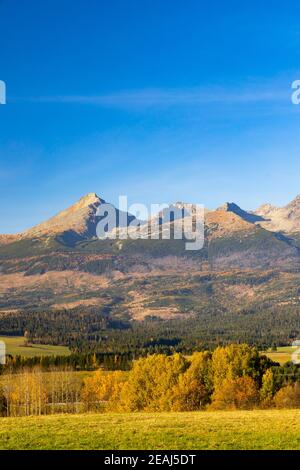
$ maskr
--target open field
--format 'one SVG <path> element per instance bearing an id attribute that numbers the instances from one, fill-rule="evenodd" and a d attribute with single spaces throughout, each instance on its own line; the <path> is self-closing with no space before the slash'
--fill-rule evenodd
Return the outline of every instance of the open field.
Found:
<path id="1" fill-rule="evenodd" d="M 300 410 L 269 410 L 265 411 L 204 412 L 182 413 L 153 413 L 58 415 L 43 417 L 9 418 L 0 418 L 0 449 L 95 449 L 112 450 L 143 449 L 147 450 L 160 449 L 188 450 L 221 449 L 300 449 Z"/>
<path id="2" fill-rule="evenodd" d="M 270 350 L 266 352 L 262 353 L 267 356 L 272 360 L 281 364 L 282 365 L 286 363 L 287 362 L 291 361 L 291 357 L 294 352 L 298 349 L 291 346 L 286 346 L 288 347 L 278 347 L 276 351 L 272 351 Z"/>
<path id="3" fill-rule="evenodd" d="M 5 342 L 6 346 L 6 353 L 15 356 L 17 355 L 29 357 L 40 356 L 65 355 L 69 355 L 70 351 L 67 347 L 63 346 L 55 346 L 49 345 L 37 344 L 26 346 L 24 344 L 24 337 L 16 336 L 0 336 L 0 341 Z"/>

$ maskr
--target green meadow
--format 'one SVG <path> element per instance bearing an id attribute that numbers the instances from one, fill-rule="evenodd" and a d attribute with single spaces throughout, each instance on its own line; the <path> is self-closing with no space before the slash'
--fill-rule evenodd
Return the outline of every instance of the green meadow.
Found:
<path id="1" fill-rule="evenodd" d="M 250 411 L 168 413 L 142 413 L 63 415 L 58 415 L 35 417 L 9 418 L 0 418 L 0 449 L 85 449 L 108 450 L 167 450 L 242 449 L 300 449 L 300 410 L 256 410 Z"/>
<path id="2" fill-rule="evenodd" d="M 67 347 L 63 346 L 58 346 L 39 344 L 33 344 L 25 345 L 25 338 L 20 336 L 0 336 L 0 341 L 3 341 L 6 345 L 6 353 L 14 356 L 18 355 L 26 357 L 43 356 L 56 356 L 69 355 L 70 351 Z"/>

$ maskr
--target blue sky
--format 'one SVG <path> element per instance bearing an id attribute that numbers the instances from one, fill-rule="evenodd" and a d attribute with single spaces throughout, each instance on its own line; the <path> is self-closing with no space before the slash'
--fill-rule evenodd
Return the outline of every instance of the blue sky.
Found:
<path id="1" fill-rule="evenodd" d="M 226 201 L 233 201 L 248 210 L 266 202 L 283 205 L 299 193 L 300 155 L 300 106 L 291 105 L 291 82 L 300 78 L 300 6 L 291 1 L 253 2 L 228 1 L 202 2 L 198 0 L 146 0 L 74 1 L 64 0 L 38 1 L 0 0 L 0 78 L 7 84 L 7 104 L 0 107 L 0 233 L 10 233 L 22 230 L 49 217 L 91 190 L 107 200 L 117 204 L 119 194 L 128 194 L 129 202 L 160 203 L 180 200 L 201 203 L 212 209 Z"/>

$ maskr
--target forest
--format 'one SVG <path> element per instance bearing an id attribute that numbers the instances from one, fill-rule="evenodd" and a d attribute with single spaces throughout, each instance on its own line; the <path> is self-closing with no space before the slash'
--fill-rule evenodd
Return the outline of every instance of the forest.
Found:
<path id="1" fill-rule="evenodd" d="M 172 355 L 158 354 L 149 355 L 133 360 L 128 371 L 117 369 L 120 363 L 115 362 L 114 368 L 108 372 L 95 354 L 91 359 L 89 373 L 79 373 L 66 364 L 46 365 L 42 363 L 15 369 L 13 362 L 2 368 L 0 379 L 0 413 L 4 416 L 23 416 L 64 413 L 101 412 L 124 412 L 147 411 L 147 412 L 255 409 L 282 408 L 300 408 L 300 367 L 291 363 L 281 366 L 260 353 L 256 348 L 243 344 L 231 344 L 224 347 L 218 347 L 213 351 L 194 352 L 190 357 L 177 353 Z"/>
<path id="2" fill-rule="evenodd" d="M 37 343 L 68 346 L 74 353 L 88 353 L 92 352 L 113 353 L 130 353 L 134 356 L 149 353 L 168 353 L 176 352 L 189 353 L 202 349 L 210 349 L 233 342 L 238 343 L 246 343 L 257 346 L 261 350 L 265 350 L 275 345 L 280 346 L 287 346 L 299 337 L 300 331 L 299 323 L 300 307 L 295 305 L 277 305 L 259 304 L 238 312 L 214 307 L 205 307 L 198 313 L 187 318 L 184 317 L 166 320 L 153 316 L 148 316 L 142 321 L 126 319 L 125 315 L 111 315 L 109 307 L 92 307 L 80 306 L 71 310 L 65 309 L 57 310 L 45 309 L 20 311 L 1 317 L 0 326 L 0 335 L 23 336 L 26 331 L 32 344 Z M 115 303 L 114 309 L 118 309 Z"/>

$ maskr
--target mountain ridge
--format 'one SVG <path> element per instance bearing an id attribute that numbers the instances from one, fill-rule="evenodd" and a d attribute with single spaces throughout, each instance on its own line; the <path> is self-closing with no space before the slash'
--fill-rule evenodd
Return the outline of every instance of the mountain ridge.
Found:
<path id="1" fill-rule="evenodd" d="M 8 236 L 0 234 L 0 256 L 8 258 L 16 253 L 20 256 L 30 256 L 34 253 L 48 253 L 52 250 L 59 251 L 65 248 L 79 251 L 94 250 L 98 253 L 126 253 L 131 256 L 136 252 L 143 257 L 152 256 L 166 256 L 178 254 L 180 256 L 206 257 L 214 265 L 219 265 L 221 260 L 223 265 L 246 266 L 260 266 L 285 265 L 289 264 L 294 265 L 299 263 L 299 241 L 289 237 L 290 230 L 275 230 L 274 218 L 269 217 L 269 212 L 274 210 L 273 206 L 267 205 L 261 206 L 260 213 L 246 211 L 233 202 L 227 202 L 215 210 L 204 210 L 204 226 L 205 242 L 201 255 L 197 253 L 187 254 L 183 246 L 184 240 L 170 240 L 162 239 L 162 233 L 171 230 L 174 223 L 172 219 L 160 221 L 160 227 L 157 234 L 156 240 L 147 240 L 148 230 L 147 222 L 143 221 L 141 225 L 141 232 L 143 240 L 126 236 L 119 237 L 115 234 L 109 241 L 99 240 L 96 233 L 96 227 L 101 218 L 97 214 L 98 208 L 104 203 L 114 207 L 96 194 L 91 192 L 85 195 L 72 205 L 45 221 L 22 233 Z M 285 214 L 291 214 L 293 231 L 298 223 L 298 214 L 300 228 L 300 197 L 298 196 L 284 208 Z M 125 225 L 118 227 L 119 236 L 136 217 L 126 212 Z M 184 203 L 174 203 L 155 217 L 164 215 L 174 208 L 183 209 Z M 120 211 L 114 208 L 117 212 L 117 224 L 120 220 Z M 191 214 L 187 214 L 187 218 L 191 218 Z M 128 233 L 132 232 L 131 228 Z"/>
<path id="2" fill-rule="evenodd" d="M 72 230 L 85 238 L 96 235 L 92 228 L 98 221 L 96 213 L 99 206 L 106 203 L 113 207 L 112 203 L 108 203 L 94 192 L 90 192 L 83 196 L 73 204 L 59 212 L 55 215 L 43 222 L 39 223 L 25 231 L 14 234 L 0 234 L 0 242 L 9 242 L 14 239 L 36 237 L 61 233 Z M 235 214 L 243 220 L 252 224 L 259 224 L 264 228 L 271 231 L 282 231 L 287 233 L 296 232 L 300 232 L 300 195 L 283 207 L 278 207 L 267 203 L 260 206 L 255 211 L 246 211 L 234 202 L 226 202 L 214 210 L 205 209 L 205 214 L 221 211 Z M 178 202 L 169 204 L 169 207 L 163 210 L 161 214 L 164 214 L 173 208 L 183 208 L 186 203 Z"/>
<path id="3" fill-rule="evenodd" d="M 254 211 L 255 214 L 265 219 L 265 220 L 261 222 L 261 226 L 266 229 L 271 231 L 278 232 L 282 232 L 288 234 L 296 233 L 300 233 L 300 195 L 297 195 L 293 200 L 284 206 L 280 207 L 277 207 L 270 204 L 265 204 L 261 206 Z"/>

